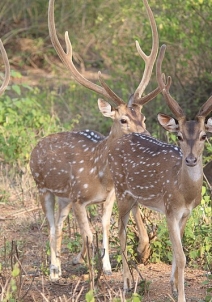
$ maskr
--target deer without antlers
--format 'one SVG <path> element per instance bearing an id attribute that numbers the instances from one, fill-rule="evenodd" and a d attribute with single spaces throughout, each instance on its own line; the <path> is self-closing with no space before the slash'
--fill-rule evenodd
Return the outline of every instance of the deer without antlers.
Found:
<path id="1" fill-rule="evenodd" d="M 0 88 L 0 95 L 2 95 L 7 87 L 9 83 L 10 79 L 10 66 L 6 51 L 0 38 L 0 49 L 2 56 L 5 67 L 5 74 L 3 82 Z"/>
<path id="2" fill-rule="evenodd" d="M 134 205 L 138 204 L 163 213 L 166 215 L 167 224 L 173 250 L 173 257 L 171 279 L 171 285 L 174 296 L 178 293 L 178 302 L 185 302 L 184 283 L 184 270 L 186 262 L 181 240 L 187 220 L 193 208 L 197 206 L 201 200 L 201 190 L 203 178 L 202 154 L 206 137 L 206 132 L 212 132 L 212 118 L 206 119 L 207 115 L 212 111 L 212 95 L 203 105 L 196 116 L 194 120 L 187 121 L 183 111 L 177 102 L 173 99 L 169 93 L 169 88 L 171 80 L 169 76 L 167 85 L 161 73 L 161 66 L 165 51 L 165 45 L 161 47 L 157 63 L 157 78 L 159 86 L 166 101 L 175 118 L 169 116 L 164 114 L 158 114 L 158 120 L 162 127 L 171 132 L 177 133 L 179 143 L 179 147 L 165 143 L 149 136 L 137 133 L 134 133 L 124 136 L 111 146 L 108 158 L 110 168 L 114 182 L 119 212 L 119 232 L 122 254 L 124 289 L 127 290 L 132 286 L 132 278 L 127 263 L 126 238 L 126 228 L 129 216 L 129 212 Z"/>
<path id="3" fill-rule="evenodd" d="M 63 222 L 69 213 L 71 206 L 79 226 L 83 241 L 82 250 L 73 262 L 75 265 L 84 259 L 86 252 L 86 243 L 92 244 L 93 236 L 89 226 L 86 210 L 86 205 L 97 203 L 103 203 L 103 214 L 102 218 L 103 232 L 103 246 L 104 250 L 103 265 L 103 270 L 107 273 L 111 273 L 111 267 L 109 259 L 108 237 L 111 213 L 115 197 L 113 184 L 108 165 L 108 151 L 111 145 L 120 137 L 124 134 L 132 132 L 142 132 L 148 134 L 145 124 L 145 118 L 140 112 L 143 105 L 152 99 L 160 92 L 160 88 L 157 88 L 146 96 L 142 96 L 145 89 L 149 82 L 158 51 L 158 36 L 156 24 L 151 10 L 146 0 L 144 2 L 151 25 L 153 38 L 153 43 L 151 52 L 149 56 L 143 53 L 137 41 L 136 44 L 137 50 L 146 63 L 144 73 L 141 81 L 133 96 L 127 104 L 110 89 L 103 80 L 99 71 L 99 79 L 101 86 L 93 83 L 84 78 L 77 70 L 74 65 L 72 59 L 72 48 L 67 31 L 65 34 L 67 53 L 64 52 L 57 37 L 54 18 L 54 0 L 49 0 L 48 21 L 49 31 L 52 43 L 61 60 L 77 81 L 82 85 L 106 97 L 116 105 L 115 108 L 102 99 L 98 100 L 99 109 L 104 116 L 109 117 L 114 121 L 109 135 L 105 137 L 94 131 L 87 130 L 76 132 L 66 132 L 53 134 L 46 137 L 39 142 L 32 152 L 30 162 L 31 171 L 38 188 L 42 206 L 50 226 L 50 247 L 51 255 L 50 276 L 51 280 L 57 280 L 61 274 L 61 265 L 60 260 L 62 233 Z M 133 213 L 141 233 L 145 235 L 140 238 L 140 243 L 139 250 L 143 257 L 148 257 L 149 239 L 143 224 L 138 207 L 133 207 Z M 57 215 L 57 219 L 55 222 L 54 213 L 55 195 L 58 199 L 59 209 Z"/>

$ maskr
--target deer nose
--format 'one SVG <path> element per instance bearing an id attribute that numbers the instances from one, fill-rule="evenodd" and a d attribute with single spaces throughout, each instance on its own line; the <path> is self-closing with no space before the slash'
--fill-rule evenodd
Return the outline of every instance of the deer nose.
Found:
<path id="1" fill-rule="evenodd" d="M 195 157 L 191 154 L 187 156 L 185 160 L 186 161 L 186 165 L 189 166 L 195 166 L 197 163 L 197 158 Z"/>

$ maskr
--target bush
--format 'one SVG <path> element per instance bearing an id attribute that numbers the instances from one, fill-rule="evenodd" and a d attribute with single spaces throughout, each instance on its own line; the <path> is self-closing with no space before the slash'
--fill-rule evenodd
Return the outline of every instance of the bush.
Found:
<path id="1" fill-rule="evenodd" d="M 46 91 L 41 93 L 40 88 L 35 88 L 25 85 L 12 85 L 9 92 L 0 98 L 0 155 L 4 163 L 10 163 L 8 164 L 18 163 L 22 165 L 26 164 L 29 160 L 31 151 L 41 137 L 48 135 L 48 134 L 65 130 L 65 126 L 62 126 L 56 113 L 54 110 L 53 103 L 56 102 L 56 93 L 53 91 Z M 49 99 L 49 106 L 45 105 L 44 99 Z M 69 127 L 70 130 L 76 121 L 76 119 Z"/>

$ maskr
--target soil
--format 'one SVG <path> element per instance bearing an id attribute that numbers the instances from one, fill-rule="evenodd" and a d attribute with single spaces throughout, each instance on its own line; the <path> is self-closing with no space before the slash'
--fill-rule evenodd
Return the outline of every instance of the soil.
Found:
<path id="1" fill-rule="evenodd" d="M 56 283 L 49 282 L 48 271 L 49 260 L 46 254 L 46 250 L 48 239 L 48 227 L 40 206 L 33 201 L 27 200 L 28 206 L 15 203 L 12 205 L 0 203 L 0 221 L 1 225 L 0 252 L 0 263 L 4 264 L 0 277 L 0 283 L 5 284 L 9 277 L 9 273 L 13 264 L 18 260 L 21 268 L 21 274 L 16 278 L 18 287 L 20 291 L 16 296 L 18 301 L 24 301 L 28 302 L 35 301 L 55 301 L 65 302 L 70 301 L 74 302 L 81 301 L 85 301 L 85 295 L 89 290 L 89 275 L 88 270 L 85 265 L 72 266 L 71 260 L 74 254 L 69 251 L 66 244 L 63 244 L 62 255 L 62 278 Z M 146 265 L 137 265 L 133 272 L 136 287 L 135 291 L 144 296 L 142 301 L 149 302 L 164 302 L 175 301 L 171 295 L 169 281 L 171 266 L 164 263 L 150 263 Z M 111 276 L 107 276 L 102 273 L 100 269 L 94 273 L 96 278 L 98 272 L 100 272 L 99 278 L 95 285 L 95 301 L 116 301 L 113 299 L 118 298 L 124 301 L 122 294 L 122 276 L 120 268 L 117 268 L 116 262 Z M 187 267 L 185 273 L 185 287 L 187 302 L 192 301 L 204 301 L 207 287 L 212 286 L 212 284 L 203 284 L 207 280 L 207 272 L 200 269 L 193 269 Z M 64 240 L 67 244 L 69 238 L 73 236 L 73 232 L 68 229 L 70 225 L 66 224 L 64 231 Z"/>

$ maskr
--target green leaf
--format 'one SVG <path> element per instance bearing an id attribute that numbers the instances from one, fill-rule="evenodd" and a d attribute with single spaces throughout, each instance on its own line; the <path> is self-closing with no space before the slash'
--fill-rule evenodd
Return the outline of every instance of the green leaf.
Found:
<path id="1" fill-rule="evenodd" d="M 85 298 L 86 298 L 86 302 L 94 302 L 95 301 L 94 297 L 93 290 L 90 290 L 90 291 L 86 293 Z"/>
<path id="2" fill-rule="evenodd" d="M 12 85 L 12 87 L 13 91 L 14 91 L 19 95 L 21 95 L 21 90 L 19 85 Z"/>
<path id="3" fill-rule="evenodd" d="M 17 277 L 20 273 L 19 265 L 20 264 L 16 263 L 11 273 L 12 277 Z"/>

